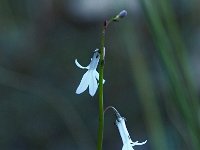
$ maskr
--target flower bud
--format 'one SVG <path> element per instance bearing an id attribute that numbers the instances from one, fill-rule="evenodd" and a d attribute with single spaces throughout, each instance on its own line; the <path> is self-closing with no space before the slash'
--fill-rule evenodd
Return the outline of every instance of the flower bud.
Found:
<path id="1" fill-rule="evenodd" d="M 118 14 L 119 18 L 125 18 L 123 17 L 127 16 L 127 11 L 125 10 L 123 10 Z"/>
<path id="2" fill-rule="evenodd" d="M 121 19 L 125 17 L 126 15 L 127 17 L 127 11 L 126 10 L 122 10 L 120 13 L 113 18 L 113 21 L 119 21 L 119 19 Z"/>

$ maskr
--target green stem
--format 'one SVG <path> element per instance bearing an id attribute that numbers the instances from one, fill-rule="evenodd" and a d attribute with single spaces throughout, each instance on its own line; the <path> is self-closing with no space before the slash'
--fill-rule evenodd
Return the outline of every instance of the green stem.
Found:
<path id="1" fill-rule="evenodd" d="M 103 140 L 104 123 L 104 113 L 103 96 L 103 80 L 104 64 L 104 59 L 105 53 L 104 49 L 105 45 L 105 33 L 108 26 L 111 22 L 116 21 L 116 16 L 112 18 L 108 20 L 105 20 L 102 30 L 101 37 L 100 54 L 100 60 L 99 77 L 99 118 L 98 133 L 97 150 L 102 150 Z M 121 18 L 120 17 L 120 15 L 119 15 L 121 12 L 117 15 L 119 18 L 117 19 L 120 19 L 122 18 L 126 16 L 121 16 Z M 126 14 L 127 16 L 127 11 Z"/>
<path id="2" fill-rule="evenodd" d="M 99 78 L 99 120 L 98 133 L 98 137 L 97 150 L 102 150 L 103 139 L 104 123 L 104 115 L 103 111 L 104 113 L 103 98 L 103 80 L 104 64 L 104 54 L 105 56 L 104 51 L 105 39 L 105 35 L 106 25 L 104 25 L 102 30 L 101 39 L 100 56 L 100 61 Z"/>

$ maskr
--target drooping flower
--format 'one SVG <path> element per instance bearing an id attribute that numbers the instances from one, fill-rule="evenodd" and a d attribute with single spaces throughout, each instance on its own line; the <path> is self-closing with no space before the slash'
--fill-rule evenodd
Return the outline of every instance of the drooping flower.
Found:
<path id="1" fill-rule="evenodd" d="M 131 140 L 130 136 L 126 127 L 125 120 L 123 117 L 119 117 L 118 119 L 117 117 L 116 124 L 117 126 L 122 140 L 123 144 L 122 150 L 134 150 L 133 147 L 133 146 L 138 145 L 142 145 L 146 143 L 147 141 L 147 140 L 143 142 L 139 143 L 138 141 L 134 142 Z"/>
<path id="2" fill-rule="evenodd" d="M 76 58 L 75 63 L 79 68 L 83 69 L 87 69 L 87 71 L 83 76 L 79 85 L 76 91 L 76 94 L 81 94 L 83 92 L 89 87 L 89 94 L 92 96 L 94 96 L 97 90 L 98 86 L 97 80 L 99 80 L 99 74 L 96 70 L 97 67 L 99 62 L 100 56 L 99 51 L 97 48 L 94 52 L 93 57 L 92 56 L 90 64 L 86 67 L 81 66 L 78 62 Z M 103 84 L 105 81 L 106 80 L 103 80 Z"/>

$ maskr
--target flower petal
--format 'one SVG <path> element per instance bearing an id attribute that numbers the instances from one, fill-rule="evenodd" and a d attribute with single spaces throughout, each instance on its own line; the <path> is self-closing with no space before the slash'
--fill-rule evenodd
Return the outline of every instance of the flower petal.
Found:
<path id="1" fill-rule="evenodd" d="M 91 79 L 90 74 L 88 70 L 83 76 L 79 85 L 76 91 L 76 94 L 79 94 L 83 92 L 87 89 L 88 85 L 89 85 L 90 79 L 90 77 Z"/>
<path id="2" fill-rule="evenodd" d="M 131 142 L 131 140 L 128 132 L 124 121 L 124 118 L 120 117 L 120 119 L 119 117 L 117 121 L 116 119 L 116 124 L 118 128 L 122 141 L 124 145 Z"/>
<path id="3" fill-rule="evenodd" d="M 100 56 L 99 52 L 94 52 L 92 59 L 89 65 L 89 69 L 92 70 L 96 70 L 97 67 L 99 62 Z"/>
<path id="4" fill-rule="evenodd" d="M 130 144 L 124 144 L 122 148 L 122 150 L 134 150 Z"/>
<path id="5" fill-rule="evenodd" d="M 78 67 L 82 69 L 89 69 L 89 66 L 85 67 L 84 67 L 81 65 L 80 64 L 77 60 L 78 59 L 75 59 L 75 63 L 77 66 Z"/>
<path id="6" fill-rule="evenodd" d="M 95 75 L 95 71 L 90 71 L 91 77 L 89 83 L 89 92 L 91 96 L 94 96 L 95 92 L 96 93 L 98 86 L 97 81 Z"/>
<path id="7" fill-rule="evenodd" d="M 139 143 L 138 141 L 134 142 L 131 144 L 132 146 L 139 145 L 144 145 L 147 141 L 146 139 L 146 141 Z"/>
<path id="8" fill-rule="evenodd" d="M 96 48 L 93 52 L 98 52 L 100 50 Z"/>

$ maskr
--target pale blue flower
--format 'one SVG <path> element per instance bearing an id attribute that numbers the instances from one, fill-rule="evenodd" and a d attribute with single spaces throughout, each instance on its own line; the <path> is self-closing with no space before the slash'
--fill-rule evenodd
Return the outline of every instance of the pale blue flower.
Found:
<path id="1" fill-rule="evenodd" d="M 119 117 L 116 121 L 116 124 L 118 128 L 123 144 L 122 150 L 134 150 L 133 147 L 134 146 L 138 145 L 142 145 L 146 143 L 147 141 L 147 140 L 143 142 L 139 143 L 138 141 L 134 142 L 131 140 L 130 136 L 126 127 L 125 120 L 123 117 Z"/>
<path id="2" fill-rule="evenodd" d="M 76 94 L 81 94 L 83 92 L 89 87 L 89 94 L 92 96 L 94 96 L 97 90 L 98 86 L 97 80 L 99 80 L 99 74 L 96 70 L 99 62 L 100 56 L 99 51 L 97 48 L 94 52 L 93 57 L 92 56 L 90 64 L 86 67 L 81 66 L 78 62 L 76 58 L 75 63 L 79 68 L 83 69 L 87 69 L 87 71 L 83 76 L 79 85 L 76 91 Z M 106 80 L 103 80 L 103 84 L 105 81 Z"/>

